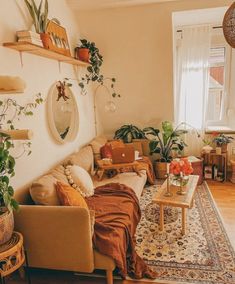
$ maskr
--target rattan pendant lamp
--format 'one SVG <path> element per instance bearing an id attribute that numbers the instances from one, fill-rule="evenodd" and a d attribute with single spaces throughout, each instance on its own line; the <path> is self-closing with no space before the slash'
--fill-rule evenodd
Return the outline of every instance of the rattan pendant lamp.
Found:
<path id="1" fill-rule="evenodd" d="M 230 7 L 225 14 L 223 22 L 223 30 L 225 38 L 229 45 L 235 48 L 235 1 Z"/>

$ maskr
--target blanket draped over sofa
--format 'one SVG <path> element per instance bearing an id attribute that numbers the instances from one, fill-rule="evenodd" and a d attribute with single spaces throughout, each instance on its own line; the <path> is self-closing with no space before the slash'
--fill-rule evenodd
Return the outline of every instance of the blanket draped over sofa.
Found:
<path id="1" fill-rule="evenodd" d="M 140 220 L 141 214 L 138 199 L 134 191 L 130 188 L 123 184 L 115 183 L 111 183 L 97 187 L 93 196 L 85 199 L 90 209 L 95 211 L 95 223 L 94 228 L 93 243 L 96 249 L 101 253 L 109 256 L 114 259 L 121 276 L 124 278 L 128 275 L 134 278 L 139 279 L 144 277 L 151 278 L 155 278 L 155 273 L 151 271 L 142 259 L 137 254 L 135 250 L 135 234 L 136 228 Z"/>

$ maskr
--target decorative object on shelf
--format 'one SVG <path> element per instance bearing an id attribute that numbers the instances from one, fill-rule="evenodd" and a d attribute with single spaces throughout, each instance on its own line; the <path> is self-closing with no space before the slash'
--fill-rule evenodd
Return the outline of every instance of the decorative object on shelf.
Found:
<path id="1" fill-rule="evenodd" d="M 41 47 L 43 47 L 43 44 L 41 39 L 40 34 L 39 34 L 35 32 L 26 30 L 21 30 L 23 31 L 17 31 L 16 34 L 18 43 L 19 42 L 28 42 L 37 45 Z"/>
<path id="2" fill-rule="evenodd" d="M 156 177 L 162 179 L 165 177 L 167 168 L 167 163 L 172 161 L 172 150 L 176 151 L 177 153 L 182 151 L 186 145 L 181 136 L 188 131 L 180 129 L 178 125 L 174 130 L 172 123 L 168 121 L 164 121 L 162 124 L 162 135 L 159 130 L 152 127 L 148 127 L 143 129 L 145 135 L 150 141 L 149 146 L 151 155 L 155 153 L 160 157 L 156 161 L 155 167 L 156 173 Z"/>
<path id="3" fill-rule="evenodd" d="M 222 151 L 222 147 L 218 146 L 215 148 L 215 151 L 217 155 L 221 155 Z M 210 152 L 209 151 L 209 153 L 210 153 Z"/>
<path id="4" fill-rule="evenodd" d="M 46 32 L 47 27 L 48 23 L 48 0 L 41 0 L 38 6 L 36 4 L 34 0 L 24 0 L 25 3 L 32 18 L 34 27 L 35 27 L 35 31 L 40 34 L 40 35 L 44 48 L 49 48 L 50 40 L 50 36 Z"/>
<path id="5" fill-rule="evenodd" d="M 224 153 L 228 152 L 227 151 L 227 144 L 231 143 L 232 141 L 233 143 L 234 138 L 231 136 L 226 136 L 225 134 L 221 134 L 217 135 L 216 133 L 213 135 L 216 135 L 214 139 L 213 138 L 213 142 L 215 142 L 217 146 L 221 148 L 221 152 Z"/>
<path id="6" fill-rule="evenodd" d="M 70 99 L 58 99 L 58 81 L 52 85 L 50 89 L 47 100 L 47 116 L 50 130 L 53 137 L 57 142 L 62 143 L 68 142 L 74 140 L 78 132 L 79 126 L 79 114 L 76 100 L 68 84 L 64 80 L 62 83 L 64 87 L 63 91 L 65 96 Z"/>
<path id="7" fill-rule="evenodd" d="M 10 154 L 10 150 L 13 146 L 10 140 L 10 136 L 4 133 L 0 133 L 0 153 L 1 157 L 0 178 L 0 221 L 1 233 L 0 244 L 7 242 L 11 238 L 14 226 L 14 222 L 13 217 L 12 210 L 18 210 L 18 204 L 13 197 L 14 193 L 14 189 L 10 184 L 10 178 L 14 176 L 15 160 Z"/>
<path id="8" fill-rule="evenodd" d="M 206 153 L 210 153 L 213 149 L 212 145 L 212 141 L 209 139 L 204 138 L 202 141 L 203 141 L 204 146 L 202 148 L 202 152 Z"/>
<path id="9" fill-rule="evenodd" d="M 99 84 L 95 92 L 96 92 L 98 88 L 103 86 L 104 87 L 110 92 L 113 98 L 118 97 L 120 97 L 120 93 L 119 95 L 115 90 L 115 86 L 116 80 L 114 77 L 110 78 L 108 77 L 104 77 L 104 75 L 100 74 L 100 69 L 103 63 L 103 57 L 100 53 L 94 42 L 90 42 L 85 39 L 81 39 L 78 48 L 75 49 L 77 55 L 77 51 L 81 48 L 85 48 L 89 50 L 89 61 L 85 60 L 85 62 L 89 62 L 91 64 L 87 68 L 88 73 L 84 75 L 86 76 L 81 77 L 81 82 L 79 82 L 79 85 L 82 91 L 82 93 L 86 93 L 85 88 L 85 84 L 88 84 L 87 85 L 91 82 L 96 82 Z M 110 82 L 109 86 L 107 86 L 107 82 Z M 82 60 L 82 57 L 78 59 Z"/>
<path id="10" fill-rule="evenodd" d="M 191 164 L 188 160 L 187 158 L 182 158 L 180 159 L 175 159 L 170 163 L 170 167 L 169 169 L 171 176 L 171 183 L 176 186 L 179 186 L 180 188 L 177 192 L 177 194 L 182 195 L 186 194 L 186 192 L 184 190 L 184 186 L 188 183 L 189 177 L 189 175 L 193 173 L 193 169 Z"/>
<path id="11" fill-rule="evenodd" d="M 115 131 L 115 134 L 114 139 L 121 139 L 126 143 L 131 143 L 133 139 L 146 139 L 145 134 L 141 129 L 134 125 L 130 125 L 125 125 L 121 126 L 118 130 Z"/>
<path id="12" fill-rule="evenodd" d="M 52 50 L 59 53 L 63 54 L 67 56 L 71 56 L 70 50 L 66 29 L 60 25 L 56 19 L 54 19 L 49 21 L 46 29 L 46 33 L 49 34 L 50 39 L 48 49 Z"/>
<path id="13" fill-rule="evenodd" d="M 229 8 L 225 14 L 223 21 L 223 32 L 226 40 L 231 47 L 235 48 L 235 1 Z"/>
<path id="14" fill-rule="evenodd" d="M 17 76 L 13 76 L 1 75 L 0 78 L 0 93 L 23 93 L 26 87 L 26 84 L 24 80 Z"/>

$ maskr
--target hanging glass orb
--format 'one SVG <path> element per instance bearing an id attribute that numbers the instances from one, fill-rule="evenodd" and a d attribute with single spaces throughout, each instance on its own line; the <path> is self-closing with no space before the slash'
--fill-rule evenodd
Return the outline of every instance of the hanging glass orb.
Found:
<path id="1" fill-rule="evenodd" d="M 229 45 L 235 48 L 235 2 L 234 2 L 227 11 L 224 17 L 223 24 L 223 30 L 225 38 Z"/>
<path id="2" fill-rule="evenodd" d="M 116 110 L 116 106 L 114 102 L 112 101 L 108 101 L 105 106 L 105 111 L 108 112 L 115 112 Z"/>

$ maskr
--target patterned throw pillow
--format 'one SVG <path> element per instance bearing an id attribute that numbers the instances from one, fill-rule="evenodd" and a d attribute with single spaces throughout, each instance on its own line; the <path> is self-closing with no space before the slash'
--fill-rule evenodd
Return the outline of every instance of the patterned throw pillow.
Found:
<path id="1" fill-rule="evenodd" d="M 93 182 L 90 176 L 87 171 L 83 169 L 83 168 L 76 165 L 67 165 L 65 169 L 65 173 L 67 177 L 68 181 L 70 185 L 81 193 L 83 197 L 88 197 L 93 195 L 94 193 L 94 187 Z"/>

